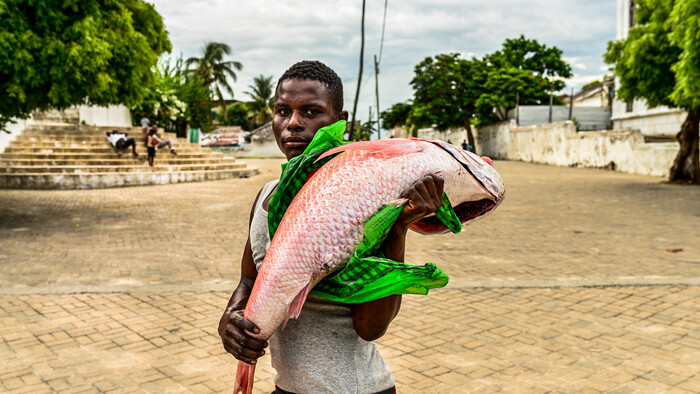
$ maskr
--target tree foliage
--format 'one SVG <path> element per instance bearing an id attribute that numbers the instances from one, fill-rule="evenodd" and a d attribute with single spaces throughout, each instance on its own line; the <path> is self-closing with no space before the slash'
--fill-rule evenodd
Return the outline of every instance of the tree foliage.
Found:
<path id="1" fill-rule="evenodd" d="M 253 78 L 253 84 L 249 86 L 250 91 L 245 93 L 251 97 L 252 101 L 248 103 L 248 107 L 254 114 L 253 119 L 255 126 L 260 126 L 272 120 L 274 101 L 274 89 L 273 76 L 271 75 L 266 77 L 262 74 Z"/>
<path id="2" fill-rule="evenodd" d="M 146 96 L 142 102 L 132 107 L 133 118 L 136 123 L 144 114 L 155 124 L 184 135 L 188 126 L 196 127 L 206 131 L 211 127 L 212 123 L 211 109 L 212 103 L 209 89 L 205 85 L 201 76 L 197 74 L 187 73 L 183 66 L 183 62 L 180 57 L 173 63 L 168 59 L 163 59 L 157 66 L 153 83 L 148 87 Z"/>
<path id="3" fill-rule="evenodd" d="M 465 120 L 471 117 L 477 100 L 483 92 L 484 77 L 483 64 L 479 59 L 462 59 L 459 54 L 441 54 L 434 57 L 428 57 L 416 66 L 414 70 L 415 75 L 411 82 L 414 89 L 413 107 L 416 112 L 413 117 L 418 126 L 427 126 L 434 125 L 440 130 L 456 127 L 464 126 Z M 430 111 L 420 112 L 425 107 L 430 107 Z"/>
<path id="4" fill-rule="evenodd" d="M 225 103 L 223 95 L 223 90 L 233 98 L 234 94 L 233 90 L 227 79 L 230 78 L 235 82 L 237 79 L 236 71 L 242 70 L 243 66 L 239 61 L 225 61 L 223 57 L 231 53 L 231 47 L 224 43 L 212 42 L 207 42 L 204 47 L 202 57 L 192 57 L 186 60 L 186 65 L 190 71 L 198 74 L 203 80 L 205 85 L 209 87 L 218 99 L 220 104 L 225 111 Z"/>
<path id="5" fill-rule="evenodd" d="M 536 41 L 522 37 L 505 40 L 501 49 L 480 59 L 476 58 L 464 59 L 458 54 L 443 54 L 427 58 L 415 66 L 414 77 L 411 83 L 414 89 L 413 107 L 409 116 L 409 122 L 419 127 L 433 126 L 440 130 L 463 126 L 467 129 L 468 143 L 474 147 L 474 140 L 471 129 L 472 122 L 482 125 L 506 119 L 507 111 L 515 107 L 517 102 L 521 104 L 542 104 L 548 101 L 551 94 L 563 88 L 565 84 L 561 79 L 571 77 L 571 67 L 561 59 L 562 51 L 555 47 L 548 47 Z"/>
<path id="6" fill-rule="evenodd" d="M 72 105 L 87 103 L 99 105 L 120 104 L 135 105 L 143 99 L 153 77 L 151 69 L 157 62 L 160 54 L 170 51 L 171 45 L 161 17 L 152 5 L 140 0 L 111 1 L 101 0 L 54 0 L 36 1 L 0 0 L 0 127 L 12 117 L 26 118 L 35 110 L 45 110 L 49 108 L 63 109 Z"/>
<path id="7" fill-rule="evenodd" d="M 624 39 L 609 43 L 604 59 L 613 69 L 620 82 L 617 92 L 618 98 L 624 101 L 644 99 L 650 107 L 662 105 L 681 108 L 688 111 L 688 115 L 677 137 L 680 143 L 680 149 L 670 172 L 670 180 L 700 183 L 699 140 L 698 134 L 700 118 L 700 38 L 697 34 L 700 30 L 700 3 L 696 0 L 638 0 L 635 12 L 636 25 L 630 29 L 628 36 Z"/>
<path id="8" fill-rule="evenodd" d="M 254 116 L 254 113 L 248 107 L 248 103 L 242 102 L 236 102 L 229 105 L 226 111 L 226 115 L 223 121 L 224 125 L 237 126 L 241 126 L 243 130 L 251 130 L 254 128 L 251 120 Z"/>
<path id="9" fill-rule="evenodd" d="M 565 82 L 561 79 L 572 77 L 571 68 L 561 57 L 562 51 L 555 47 L 548 47 L 533 39 L 521 37 L 504 41 L 502 49 L 484 57 L 487 71 L 486 82 L 484 86 L 486 93 L 479 97 L 477 103 L 479 124 L 487 124 L 506 119 L 508 110 L 515 108 L 516 104 L 525 105 L 535 105 L 548 103 L 551 94 L 564 88 Z"/>
<path id="10" fill-rule="evenodd" d="M 381 112 L 381 116 L 382 124 L 383 128 L 391 129 L 395 127 L 407 125 L 409 116 L 413 107 L 411 103 L 396 103 L 386 110 Z"/>

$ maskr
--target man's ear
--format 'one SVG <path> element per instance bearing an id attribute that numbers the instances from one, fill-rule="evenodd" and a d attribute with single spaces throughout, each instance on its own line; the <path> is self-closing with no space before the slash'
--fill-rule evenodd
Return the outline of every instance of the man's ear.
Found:
<path id="1" fill-rule="evenodd" d="M 339 120 L 343 120 L 348 121 L 349 117 L 349 112 L 344 110 L 339 113 Z"/>

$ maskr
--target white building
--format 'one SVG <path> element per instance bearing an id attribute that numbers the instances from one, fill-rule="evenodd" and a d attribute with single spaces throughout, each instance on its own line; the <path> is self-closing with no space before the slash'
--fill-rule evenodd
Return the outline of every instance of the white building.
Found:
<path id="1" fill-rule="evenodd" d="M 612 108 L 612 120 L 614 129 L 638 129 L 644 135 L 674 135 L 680 131 L 682 124 L 686 117 L 686 112 L 678 109 L 672 109 L 663 106 L 652 108 L 648 108 L 644 100 L 635 100 L 631 102 L 623 102 L 615 99 Z M 635 0 L 617 0 L 617 17 L 616 40 L 622 39 L 627 37 L 631 26 L 635 24 L 634 17 Z M 615 81 L 618 86 L 620 81 Z"/>

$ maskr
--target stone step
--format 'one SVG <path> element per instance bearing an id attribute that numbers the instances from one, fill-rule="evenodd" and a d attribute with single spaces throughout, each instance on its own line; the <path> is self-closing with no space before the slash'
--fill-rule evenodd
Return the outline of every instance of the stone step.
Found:
<path id="1" fill-rule="evenodd" d="M 28 135 L 72 135 L 76 136 L 83 135 L 105 136 L 106 132 L 116 129 L 123 132 L 127 132 L 132 136 L 137 135 L 142 135 L 142 131 L 140 127 L 124 127 L 118 128 L 107 126 L 95 126 L 73 125 L 39 125 L 33 124 L 24 129 L 23 134 Z"/>
<path id="2" fill-rule="evenodd" d="M 207 171 L 173 171 L 113 172 L 69 174 L 33 173 L 16 174 L 6 173 L 0 173 L 0 189 L 86 189 L 164 184 L 213 180 L 232 178 L 244 178 L 257 174 L 258 170 L 254 166 L 244 168 Z"/>
<path id="3" fill-rule="evenodd" d="M 52 143 L 56 142 L 60 143 L 75 142 L 90 142 L 95 143 L 108 141 L 106 135 L 102 134 L 86 135 L 73 135 L 53 134 L 49 135 L 45 134 L 29 135 L 20 134 L 16 137 L 15 142 L 24 143 L 34 142 L 47 143 Z M 186 143 L 185 139 L 176 137 L 176 135 L 171 133 L 160 133 L 162 139 L 168 139 L 174 142 L 178 141 L 182 143 Z M 140 132 L 137 134 L 127 136 L 129 138 L 133 137 L 137 140 L 141 140 L 142 136 Z"/>
<path id="4" fill-rule="evenodd" d="M 43 173 L 73 174 L 84 173 L 94 173 L 133 172 L 156 171 L 207 171 L 218 170 L 241 169 L 246 167 L 246 163 L 236 162 L 225 162 L 189 164 L 182 164 L 160 163 L 155 162 L 154 167 L 150 167 L 145 163 L 134 165 L 106 166 L 102 165 L 90 166 L 81 165 L 51 166 L 0 166 L 0 173 L 20 174 Z"/>
<path id="5" fill-rule="evenodd" d="M 10 146 L 5 149 L 4 154 L 60 154 L 116 154 L 116 149 L 105 144 L 98 147 L 83 146 L 67 147 L 42 147 L 26 146 L 18 147 Z M 178 154 L 183 153 L 212 153 L 211 151 L 196 147 L 180 147 L 174 144 L 174 148 Z M 146 154 L 146 148 L 142 146 L 137 146 L 137 152 Z M 157 153 L 169 154 L 169 149 L 165 148 L 158 149 Z M 131 146 L 127 149 L 124 149 L 124 153 L 131 152 Z"/>
<path id="6" fill-rule="evenodd" d="M 246 177 L 257 174 L 258 170 L 225 155 L 175 137 L 174 133 L 161 133 L 161 138 L 171 140 L 179 155 L 173 155 L 164 148 L 157 154 L 154 167 L 149 167 L 141 129 L 137 127 L 121 129 L 137 140 L 136 151 L 140 154 L 134 157 L 127 148 L 120 157 L 108 141 L 104 133 L 114 128 L 51 123 L 47 122 L 30 126 L 0 155 L 0 188 L 13 189 L 84 189 L 161 184 L 213 180 L 237 177 Z"/>
<path id="7" fill-rule="evenodd" d="M 113 150 L 112 152 L 103 154 L 97 153 L 24 153 L 20 154 L 16 153 L 6 153 L 0 154 L 0 159 L 9 161 L 19 159 L 41 159 L 64 160 L 106 159 L 107 160 L 119 157 Z M 177 157 L 182 158 L 223 158 L 223 154 L 214 152 L 188 152 L 186 153 L 178 154 Z M 157 156 L 156 161 L 159 157 L 172 156 L 167 152 L 161 152 Z M 125 151 L 122 156 L 123 157 L 128 156 L 133 157 L 130 151 Z M 140 156 L 146 157 L 146 152 L 142 152 L 138 155 Z"/>
<path id="8" fill-rule="evenodd" d="M 1 163 L 6 166 L 51 166 L 55 165 L 60 166 L 114 166 L 133 165 L 136 163 L 144 163 L 148 160 L 145 156 L 141 156 L 134 158 L 130 155 L 119 158 L 115 157 L 108 159 L 63 160 L 61 159 L 35 159 L 31 158 L 27 159 L 3 160 Z M 234 158 L 222 158 L 218 157 L 212 158 L 184 158 L 180 156 L 163 155 L 156 157 L 156 163 L 172 165 L 212 164 L 222 162 L 227 163 L 238 161 Z"/>
<path id="9" fill-rule="evenodd" d="M 74 124 L 78 124 L 80 116 L 79 115 L 79 110 L 76 108 L 68 108 L 64 110 L 57 110 L 53 109 L 44 111 L 36 111 L 32 113 L 32 116 L 35 121 L 51 121 L 66 122 Z"/>

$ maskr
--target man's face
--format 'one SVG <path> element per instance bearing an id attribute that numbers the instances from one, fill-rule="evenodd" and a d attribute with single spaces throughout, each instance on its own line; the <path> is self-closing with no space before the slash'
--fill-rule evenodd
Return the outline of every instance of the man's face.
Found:
<path id="1" fill-rule="evenodd" d="M 333 109 L 332 97 L 323 83 L 316 81 L 292 79 L 281 82 L 277 91 L 272 126 L 276 141 L 280 149 L 289 160 L 303 153 L 306 148 L 320 128 L 330 125 L 342 119 L 347 120 L 349 114 L 345 111 L 339 112 Z"/>

